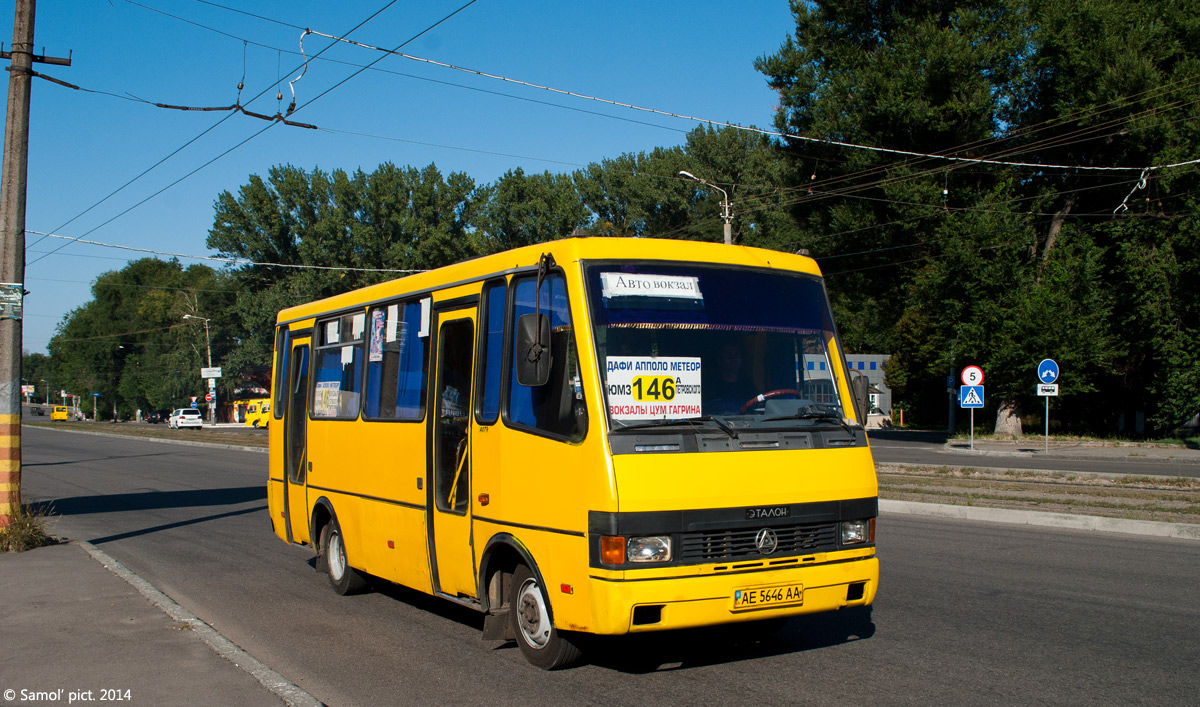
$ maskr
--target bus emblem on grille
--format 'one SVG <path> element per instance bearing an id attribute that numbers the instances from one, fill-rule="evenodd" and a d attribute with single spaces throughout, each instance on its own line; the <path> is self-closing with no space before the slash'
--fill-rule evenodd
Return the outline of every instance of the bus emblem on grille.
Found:
<path id="1" fill-rule="evenodd" d="M 764 528 L 757 532 L 755 539 L 755 546 L 759 553 L 767 556 L 776 550 L 778 541 L 776 534 L 771 528 Z"/>

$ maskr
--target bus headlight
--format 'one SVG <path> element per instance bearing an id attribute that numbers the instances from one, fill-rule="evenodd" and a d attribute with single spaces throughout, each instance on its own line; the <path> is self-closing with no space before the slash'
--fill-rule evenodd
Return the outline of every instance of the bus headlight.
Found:
<path id="1" fill-rule="evenodd" d="M 671 541 L 669 536 L 647 536 L 645 537 L 632 537 L 628 539 L 627 548 L 627 561 L 631 563 L 643 563 L 666 562 L 671 560 Z"/>
<path id="2" fill-rule="evenodd" d="M 842 545 L 846 545 L 863 544 L 872 540 L 872 519 L 857 519 L 859 520 L 843 521 L 840 525 L 840 540 Z"/>

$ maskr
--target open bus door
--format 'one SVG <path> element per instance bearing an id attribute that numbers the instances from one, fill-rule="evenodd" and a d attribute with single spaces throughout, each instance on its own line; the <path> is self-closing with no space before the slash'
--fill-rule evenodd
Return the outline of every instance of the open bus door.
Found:
<path id="1" fill-rule="evenodd" d="M 434 391 L 433 414 L 430 418 L 431 452 L 429 456 L 428 485 L 432 499 L 429 515 L 430 550 L 435 590 L 451 597 L 476 597 L 475 558 L 472 543 L 471 465 L 470 440 L 476 308 L 440 311 L 437 316 L 436 355 L 436 384 Z"/>
<path id="2" fill-rule="evenodd" d="M 284 506 L 288 540 L 292 542 L 310 542 L 308 526 L 308 505 L 306 489 L 307 468 L 306 439 L 309 343 L 305 342 L 294 345 L 288 357 L 287 390 L 284 402 L 285 418 L 284 439 L 286 479 L 284 485 Z"/>

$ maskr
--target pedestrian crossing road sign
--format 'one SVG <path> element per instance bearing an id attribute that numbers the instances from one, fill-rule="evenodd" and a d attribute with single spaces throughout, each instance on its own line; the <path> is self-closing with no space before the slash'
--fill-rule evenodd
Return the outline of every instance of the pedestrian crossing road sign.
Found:
<path id="1" fill-rule="evenodd" d="M 965 408 L 984 408 L 984 386 L 980 385 L 970 386 L 965 385 L 960 387 L 960 407 Z"/>

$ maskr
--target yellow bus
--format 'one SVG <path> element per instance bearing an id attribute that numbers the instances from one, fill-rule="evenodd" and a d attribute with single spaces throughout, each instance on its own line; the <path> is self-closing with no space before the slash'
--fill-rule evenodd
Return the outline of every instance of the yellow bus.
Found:
<path id="1" fill-rule="evenodd" d="M 268 490 L 273 530 L 282 540 L 315 548 L 318 566 L 340 595 L 359 591 L 368 574 L 482 611 L 485 640 L 514 640 L 530 663 L 549 670 L 578 661 L 581 634 L 615 635 L 771 619 L 871 605 L 879 582 L 874 538 L 878 491 L 873 461 L 819 270 L 808 257 L 739 246 L 651 239 L 572 238 L 483 257 L 283 310 L 277 317 Z"/>
<path id="2" fill-rule="evenodd" d="M 267 427 L 270 419 L 270 398 L 264 399 L 254 399 L 245 401 L 245 415 L 244 426 L 256 428 L 263 427 Z"/>
<path id="3" fill-rule="evenodd" d="M 68 407 L 56 405 L 52 409 L 50 417 L 51 421 L 66 421 L 70 419 L 70 413 Z"/>

